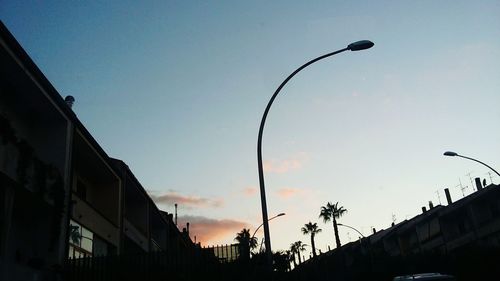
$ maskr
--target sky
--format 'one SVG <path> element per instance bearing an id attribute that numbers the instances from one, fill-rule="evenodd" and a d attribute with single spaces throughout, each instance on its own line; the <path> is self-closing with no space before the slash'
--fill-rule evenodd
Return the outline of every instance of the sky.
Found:
<path id="1" fill-rule="evenodd" d="M 282 90 L 269 113 L 263 137 L 263 152 L 269 218 L 283 211 L 286 215 L 269 222 L 273 250 L 288 249 L 292 242 L 300 240 L 307 244 L 311 240 L 299 230 L 306 222 L 316 222 L 324 230 L 316 236 L 316 247 L 324 251 L 335 245 L 332 225 L 319 220 L 320 207 L 329 202 L 338 202 L 349 211 L 338 221 L 356 228 L 365 235 L 418 215 L 429 202 L 446 204 L 443 188 L 449 188 L 454 201 L 473 192 L 471 178 L 479 177 L 498 184 L 500 179 L 483 166 L 465 159 L 444 157 L 442 153 L 448 149 L 480 160 L 500 170 L 500 79 L 500 1 L 20 1 L 0 0 L 0 18 L 62 96 L 71 95 L 76 99 L 73 109 L 81 121 L 110 156 L 125 161 L 161 209 L 173 213 L 173 204 L 178 202 L 181 226 L 190 221 L 192 238 L 204 246 L 233 243 L 237 232 L 246 227 L 252 232 L 262 223 L 256 150 L 258 128 L 265 106 L 280 83 L 298 67 L 313 58 L 345 47 L 351 42 L 367 39 L 376 43 L 372 49 L 356 52 L 345 52 L 313 64 L 294 77 Z M 347 228 L 339 228 L 342 243 L 356 240 L 359 235 Z"/>

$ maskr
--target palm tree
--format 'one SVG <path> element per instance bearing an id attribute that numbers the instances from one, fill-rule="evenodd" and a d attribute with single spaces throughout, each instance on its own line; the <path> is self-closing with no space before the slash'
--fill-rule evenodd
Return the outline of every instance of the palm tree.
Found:
<path id="1" fill-rule="evenodd" d="M 245 258 L 245 259 L 250 258 L 250 250 L 256 248 L 257 244 L 258 244 L 257 239 L 258 238 L 252 237 L 250 235 L 250 229 L 243 228 L 243 230 L 238 233 L 234 240 L 235 240 L 239 243 L 240 247 L 241 256 Z"/>
<path id="2" fill-rule="evenodd" d="M 301 242 L 303 241 L 295 241 L 297 242 L 292 243 L 290 247 L 290 250 L 298 255 L 299 264 L 301 264 L 301 257 L 300 252 L 307 250 L 304 248 L 308 245 Z"/>
<path id="3" fill-rule="evenodd" d="M 290 250 L 289 250 L 292 263 L 293 261 L 294 268 L 297 267 L 296 258 L 295 259 L 296 250 L 295 243 L 292 243 L 290 246 Z"/>
<path id="4" fill-rule="evenodd" d="M 315 247 L 315 243 L 314 238 L 316 234 L 322 231 L 317 225 L 317 223 L 315 223 L 309 222 L 302 227 L 301 230 L 304 235 L 309 234 L 310 234 L 311 238 L 311 245 L 312 249 L 313 257 L 316 257 Z"/>
<path id="5" fill-rule="evenodd" d="M 341 246 L 340 240 L 338 232 L 337 219 L 338 219 L 346 213 L 347 213 L 347 209 L 346 209 L 342 206 L 339 207 L 337 202 L 334 204 L 328 202 L 326 206 L 321 206 L 321 211 L 319 217 L 322 218 L 325 223 L 331 220 L 333 223 L 334 232 L 336 241 L 337 248 L 340 248 Z"/>

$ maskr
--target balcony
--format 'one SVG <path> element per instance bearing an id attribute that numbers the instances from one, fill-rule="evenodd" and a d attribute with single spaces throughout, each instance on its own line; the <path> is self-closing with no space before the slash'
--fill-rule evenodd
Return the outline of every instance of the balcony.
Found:
<path id="1" fill-rule="evenodd" d="M 109 165 L 105 159 L 107 156 L 103 155 L 96 150 L 79 131 L 75 132 L 73 144 L 73 174 L 72 191 L 73 209 L 72 218 L 115 246 L 119 246 L 120 212 L 120 179 Z"/>
<path id="2" fill-rule="evenodd" d="M 14 77 L 11 72 L 7 75 L 0 75 L 0 172 L 31 191 L 42 193 L 49 191 L 47 180 L 57 177 L 64 178 L 67 165 L 68 155 L 67 151 L 68 143 L 68 120 L 26 73 Z"/>

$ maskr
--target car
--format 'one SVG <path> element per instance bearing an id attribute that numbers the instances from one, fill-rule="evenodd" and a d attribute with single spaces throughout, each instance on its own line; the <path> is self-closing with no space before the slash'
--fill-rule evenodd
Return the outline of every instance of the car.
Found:
<path id="1" fill-rule="evenodd" d="M 401 276 L 397 276 L 393 278 L 393 281 L 399 281 L 416 280 L 420 281 L 437 280 L 455 281 L 456 280 L 455 276 L 438 273 L 421 273 L 417 274 L 413 274 Z"/>

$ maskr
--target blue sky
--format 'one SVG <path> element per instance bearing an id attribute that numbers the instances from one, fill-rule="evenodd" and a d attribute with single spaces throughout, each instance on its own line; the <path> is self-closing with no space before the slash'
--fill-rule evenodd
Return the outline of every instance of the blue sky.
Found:
<path id="1" fill-rule="evenodd" d="M 302 1 L 240 1 L 108 1 L 104 2 L 36 1 L 1 1 L 0 17 L 61 95 L 73 95 L 76 99 L 74 111 L 110 156 L 124 160 L 165 211 L 173 212 L 172 201 L 179 202 L 182 218 L 191 221 L 193 235 L 197 234 L 203 244 L 229 243 L 243 226 L 255 229 L 261 221 L 256 155 L 258 125 L 266 104 L 277 86 L 296 68 L 310 59 L 363 39 L 372 40 L 376 45 L 368 51 L 343 53 L 310 66 L 294 78 L 283 90 L 270 112 L 264 133 L 263 152 L 266 163 L 266 184 L 270 216 L 282 212 L 288 214 L 271 222 L 272 249 L 285 249 L 295 240 L 310 241 L 299 230 L 308 221 L 318 222 L 323 232 L 317 236 L 317 246 L 323 250 L 335 244 L 331 226 L 318 220 L 320 206 L 339 201 L 349 212 L 340 221 L 369 234 L 371 227 L 387 229 L 395 216 L 397 222 L 416 215 L 429 200 L 445 202 L 443 188 L 449 187 L 455 200 L 463 197 L 458 181 L 469 187 L 465 194 L 472 192 L 469 174 L 490 180 L 487 169 L 471 161 L 441 156 L 445 150 L 452 150 L 481 160 L 500 170 L 499 130 L 500 106 L 500 1 Z M 342 228 L 341 240 L 345 243 L 358 237 L 351 231 Z"/>

